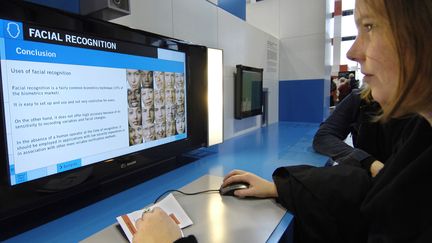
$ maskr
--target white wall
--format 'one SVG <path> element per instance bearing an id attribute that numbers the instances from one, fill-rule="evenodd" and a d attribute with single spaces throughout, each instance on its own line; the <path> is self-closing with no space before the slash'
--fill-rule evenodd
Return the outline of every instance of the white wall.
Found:
<path id="1" fill-rule="evenodd" d="M 326 31 L 326 15 L 329 11 L 328 1 L 304 0 L 266 0 L 247 5 L 247 22 L 271 34 L 280 40 L 279 59 L 279 80 L 286 80 L 317 79 L 329 78 L 330 74 L 329 69 L 330 57 L 327 49 L 330 48 L 329 37 Z"/>
<path id="2" fill-rule="evenodd" d="M 261 31 L 227 12 L 223 10 L 218 10 L 219 24 L 218 23 L 219 42 L 219 48 L 223 49 L 225 54 L 224 57 L 224 102 L 226 103 L 224 107 L 225 127 L 225 136 L 228 137 L 231 135 L 239 135 L 251 130 L 256 129 L 260 124 L 260 116 L 238 120 L 234 119 L 234 74 L 236 64 L 242 64 L 248 66 L 259 67 L 264 68 L 264 82 L 263 87 L 268 88 L 269 96 L 269 123 L 273 123 L 278 121 L 278 73 L 277 66 L 275 71 L 270 71 L 268 67 L 267 54 L 268 42 L 274 43 L 278 46 L 278 39 Z"/>
<path id="3" fill-rule="evenodd" d="M 327 72 L 325 66 L 325 25 L 326 1 L 306 0 L 299 1 L 295 0 L 281 0 L 280 5 L 280 80 L 317 79 L 328 78 Z"/>
<path id="4" fill-rule="evenodd" d="M 224 138 L 227 139 L 261 127 L 260 116 L 242 120 L 235 120 L 233 107 L 234 87 L 234 81 L 233 74 L 236 64 L 265 68 L 264 85 L 269 91 L 269 123 L 278 122 L 278 57 L 274 60 L 268 60 L 267 51 L 268 45 L 279 48 L 278 39 L 219 8 L 215 5 L 216 1 L 192 0 L 130 0 L 132 14 L 112 21 L 120 24 L 176 38 L 211 47 L 223 49 L 224 53 Z"/>
<path id="5" fill-rule="evenodd" d="M 280 29 L 279 22 L 280 14 L 281 14 L 279 10 L 280 6 L 280 0 L 264 0 L 266 1 L 261 1 L 253 3 L 246 4 L 246 21 L 252 25 L 272 35 L 277 38 L 279 38 L 279 27 Z"/>
<path id="6" fill-rule="evenodd" d="M 279 45 L 279 80 L 294 80 L 315 79 L 320 80 L 324 79 L 324 84 L 322 106 L 322 117 L 325 119 L 328 115 L 328 102 L 330 77 L 331 73 L 332 61 L 330 30 L 330 22 L 333 0 L 320 1 L 312 0 L 267 0 L 247 5 L 247 21 L 253 25 L 275 36 L 280 40 Z M 300 110 L 296 112 L 305 112 Z"/>

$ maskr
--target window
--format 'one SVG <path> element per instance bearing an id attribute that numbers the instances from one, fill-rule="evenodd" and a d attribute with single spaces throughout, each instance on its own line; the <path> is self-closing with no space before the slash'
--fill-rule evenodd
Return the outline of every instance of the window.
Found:
<path id="1" fill-rule="evenodd" d="M 354 15 L 348 15 L 346 16 L 342 16 L 341 23 L 341 35 L 342 37 L 355 36 L 357 35 L 357 29 L 355 24 Z"/>
<path id="2" fill-rule="evenodd" d="M 334 37 L 333 30 L 339 29 L 338 26 L 333 26 L 336 24 L 340 24 L 340 30 L 341 42 L 334 42 L 334 45 L 340 45 L 340 49 L 332 46 L 331 51 L 336 50 L 340 50 L 340 63 L 334 63 L 335 66 L 342 65 L 347 65 L 349 70 L 355 70 L 357 79 L 361 80 L 363 76 L 360 72 L 360 67 L 358 63 L 350 60 L 346 57 L 348 51 L 354 42 L 357 35 L 357 30 L 354 19 L 354 14 L 355 0 L 340 0 L 342 5 L 342 14 L 340 22 L 338 21 L 334 21 L 334 17 L 330 21 L 330 30 L 331 37 Z M 334 53 L 337 55 L 339 53 Z"/>
<path id="3" fill-rule="evenodd" d="M 342 0 L 342 11 L 346 10 L 350 10 L 354 9 L 355 5 L 355 0 Z"/>

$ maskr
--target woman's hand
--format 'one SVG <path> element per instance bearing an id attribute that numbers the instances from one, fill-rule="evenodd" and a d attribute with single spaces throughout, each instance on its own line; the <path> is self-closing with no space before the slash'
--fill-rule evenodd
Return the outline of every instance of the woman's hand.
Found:
<path id="1" fill-rule="evenodd" d="M 275 184 L 264 179 L 254 174 L 245 171 L 239 170 L 233 170 L 225 176 L 223 181 L 222 188 L 230 184 L 238 182 L 245 182 L 249 184 L 249 188 L 245 189 L 237 190 L 234 193 L 235 196 L 242 197 L 256 197 L 263 198 L 274 197 L 278 197 L 278 195 Z"/>
<path id="2" fill-rule="evenodd" d="M 180 238 L 181 238 L 181 231 L 179 227 L 170 216 L 167 215 L 163 210 L 156 206 L 154 209 L 148 212 L 142 214 L 142 218 L 138 219 L 135 224 L 137 231 L 133 237 L 133 242 L 136 243 L 171 243 Z"/>
<path id="3" fill-rule="evenodd" d="M 385 165 L 381 162 L 377 160 L 375 160 L 371 165 L 370 170 L 372 177 L 375 177 L 380 171 L 384 166 Z"/>

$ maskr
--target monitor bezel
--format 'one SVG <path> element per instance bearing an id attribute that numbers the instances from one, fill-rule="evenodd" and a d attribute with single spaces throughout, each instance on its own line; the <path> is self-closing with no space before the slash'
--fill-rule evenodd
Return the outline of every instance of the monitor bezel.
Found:
<path id="1" fill-rule="evenodd" d="M 179 159 L 184 153 L 206 145 L 207 137 L 207 114 L 206 99 L 207 95 L 206 72 L 207 48 L 203 46 L 190 44 L 180 40 L 116 24 L 74 14 L 22 1 L 3 1 L 0 13 L 0 19 L 6 19 L 44 26 L 65 31 L 72 31 L 110 39 L 148 46 L 183 52 L 186 54 L 186 68 L 187 78 L 186 82 L 187 120 L 188 134 L 187 138 L 167 144 L 103 161 L 77 169 L 46 177 L 13 186 L 9 184 L 7 160 L 7 149 L 4 118 L 0 120 L 0 128 L 3 134 L 3 138 L 0 142 L 0 157 L 3 161 L 0 167 L 0 184 L 1 198 L 10 198 L 1 202 L 0 219 L 0 240 L 14 235 L 27 229 L 34 227 L 72 211 L 152 178 L 168 171 L 179 167 L 191 161 Z M 46 187 L 54 180 L 61 180 L 70 177 L 76 177 L 83 181 L 70 187 Z M 21 221 L 22 217 L 36 219 L 25 223 Z M 42 217 L 31 217 L 41 213 L 46 215 Z M 58 204 L 62 204 L 62 208 L 53 210 Z M 3 118 L 4 108 L 2 104 L 0 111 Z M 197 116 L 201 119 L 191 119 Z"/>
<path id="2" fill-rule="evenodd" d="M 235 118 L 238 119 L 242 119 L 255 116 L 263 114 L 263 109 L 262 111 L 263 103 L 263 71 L 265 71 L 261 68 L 252 67 L 248 66 L 240 65 L 236 65 L 235 84 L 235 89 L 234 91 L 235 95 L 234 100 L 235 98 Z M 243 91 L 244 88 L 243 83 L 243 72 L 245 71 L 254 72 L 259 74 L 261 78 L 260 87 L 261 85 L 260 104 L 261 104 L 260 108 L 243 111 L 242 109 Z"/>

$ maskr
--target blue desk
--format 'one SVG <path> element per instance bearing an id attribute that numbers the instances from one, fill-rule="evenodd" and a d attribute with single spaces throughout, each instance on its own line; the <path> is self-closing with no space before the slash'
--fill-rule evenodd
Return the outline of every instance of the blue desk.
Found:
<path id="1" fill-rule="evenodd" d="M 78 242 L 115 223 L 116 216 L 136 210 L 153 202 L 156 197 L 166 190 L 180 188 L 206 174 L 222 176 L 234 169 L 240 169 L 249 171 L 270 180 L 273 172 L 277 167 L 300 164 L 308 164 L 322 167 L 328 158 L 315 153 L 311 146 L 313 137 L 319 124 L 309 124 L 280 122 L 258 130 L 230 139 L 219 145 L 194 151 L 196 156 L 201 158 L 196 161 L 103 200 L 19 235 L 7 240 L 6 242 Z M 273 233 L 268 242 L 277 242 L 293 218 L 288 212 Z"/>

